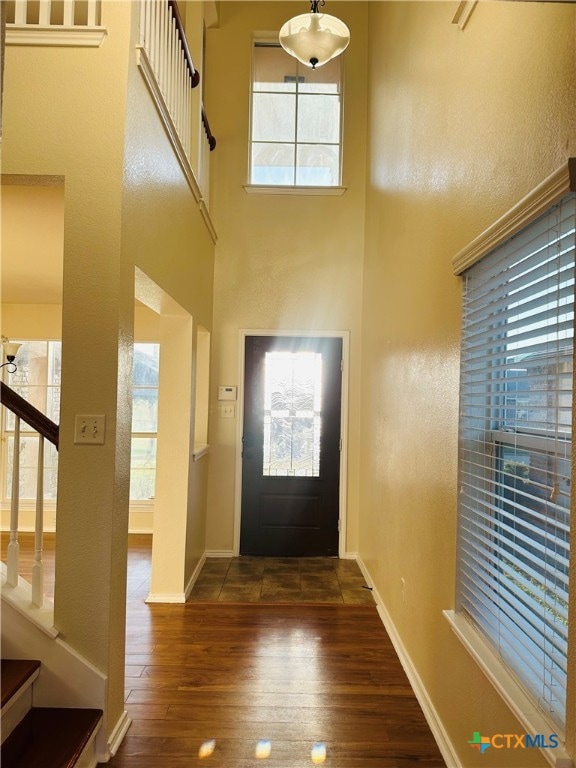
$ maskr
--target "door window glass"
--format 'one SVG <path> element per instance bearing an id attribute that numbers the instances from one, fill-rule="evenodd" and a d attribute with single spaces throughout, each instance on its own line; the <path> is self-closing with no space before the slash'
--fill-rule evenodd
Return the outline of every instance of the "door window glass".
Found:
<path id="1" fill-rule="evenodd" d="M 274 351 L 265 353 L 263 476 L 292 476 L 319 477 L 320 463 L 322 354 L 313 352 Z"/>

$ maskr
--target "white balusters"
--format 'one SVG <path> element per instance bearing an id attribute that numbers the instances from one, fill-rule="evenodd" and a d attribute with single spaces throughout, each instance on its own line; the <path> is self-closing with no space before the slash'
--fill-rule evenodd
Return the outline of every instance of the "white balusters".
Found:
<path id="1" fill-rule="evenodd" d="M 87 25 L 89 27 L 93 27 L 97 26 L 98 22 L 98 4 L 97 0 L 88 0 Z"/>
<path id="2" fill-rule="evenodd" d="M 63 5 L 63 22 L 64 26 L 70 27 L 74 25 L 74 0 L 64 0 Z"/>
<path id="3" fill-rule="evenodd" d="M 192 147 L 191 140 L 194 109 L 200 110 L 200 93 L 194 98 L 192 91 L 192 75 L 188 63 L 184 44 L 173 11 L 166 0 L 142 0 L 140 18 L 140 44 L 145 51 L 156 81 L 165 103 L 166 108 L 185 154 L 192 167 L 196 165 L 191 159 Z"/>
<path id="4" fill-rule="evenodd" d="M 11 510 L 10 521 L 10 537 L 7 552 L 7 584 L 14 587 L 18 585 L 19 567 L 19 553 L 18 530 L 19 506 L 20 464 L 20 418 L 15 416 L 14 438 L 13 451 Z"/>
<path id="5" fill-rule="evenodd" d="M 92 28 L 98 26 L 99 20 L 99 12 L 101 0 L 83 0 L 80 16 L 85 16 L 85 20 L 79 22 L 76 18 L 76 8 L 79 0 L 38 0 L 34 3 L 28 0 L 15 0 L 14 23 L 19 26 L 28 26 L 33 27 L 40 26 L 45 27 L 74 28 L 80 26 Z M 37 22 L 28 18 L 28 5 L 38 7 L 38 13 Z M 55 7 L 55 17 L 61 16 L 61 22 L 57 24 L 52 20 L 52 11 Z M 35 19 L 34 10 L 30 18 Z"/>
<path id="6" fill-rule="evenodd" d="M 51 19 L 51 0 L 40 0 L 39 5 L 39 25 L 46 26 L 50 25 Z"/>
<path id="7" fill-rule="evenodd" d="M 32 604 L 38 607 L 42 607 L 44 599 L 44 566 L 42 557 L 43 549 L 43 534 L 44 522 L 43 518 L 44 506 L 44 437 L 39 434 L 37 482 L 36 505 L 35 532 L 35 547 L 34 562 L 32 570 Z"/>
<path id="8" fill-rule="evenodd" d="M 15 0 L 15 24 L 23 25 L 27 23 L 27 0 Z"/>
<path id="9" fill-rule="evenodd" d="M 12 462 L 11 506 L 10 521 L 10 537 L 7 552 L 7 571 L 6 584 L 11 587 L 17 587 L 19 580 L 19 513 L 20 491 L 20 461 L 21 421 L 20 417 L 15 415 Z M 35 532 L 35 548 L 34 561 L 32 569 L 32 605 L 41 608 L 44 602 L 44 569 L 42 555 L 43 551 L 44 473 L 44 437 L 39 435 L 36 505 Z"/>

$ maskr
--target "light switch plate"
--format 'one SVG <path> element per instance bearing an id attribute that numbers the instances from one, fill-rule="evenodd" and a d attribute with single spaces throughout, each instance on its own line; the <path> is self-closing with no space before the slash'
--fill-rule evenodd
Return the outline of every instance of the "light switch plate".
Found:
<path id="1" fill-rule="evenodd" d="M 105 415 L 76 415 L 75 419 L 74 444 L 97 445 L 102 445 L 105 441 Z"/>

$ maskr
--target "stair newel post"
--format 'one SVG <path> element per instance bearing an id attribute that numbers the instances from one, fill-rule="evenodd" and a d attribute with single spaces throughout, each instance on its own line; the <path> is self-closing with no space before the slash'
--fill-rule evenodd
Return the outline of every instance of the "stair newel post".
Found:
<path id="1" fill-rule="evenodd" d="M 35 547 L 34 562 L 32 572 L 32 604 L 37 607 L 42 607 L 44 599 L 44 566 L 42 557 L 43 549 L 43 532 L 44 492 L 44 437 L 39 434 L 38 459 L 36 504 L 35 533 Z"/>
<path id="2" fill-rule="evenodd" d="M 15 416 L 14 438 L 14 442 L 12 462 L 12 480 L 11 503 L 10 528 L 10 539 L 7 551 L 7 584 L 14 587 L 18 585 L 19 567 L 19 553 L 18 530 L 19 506 L 20 464 L 20 417 Z"/>

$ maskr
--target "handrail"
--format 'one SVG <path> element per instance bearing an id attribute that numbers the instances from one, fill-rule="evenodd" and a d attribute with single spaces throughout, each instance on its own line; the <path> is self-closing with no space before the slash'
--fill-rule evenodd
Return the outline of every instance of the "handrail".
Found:
<path id="1" fill-rule="evenodd" d="M 180 14 L 176 0 L 168 0 L 168 5 L 172 12 L 180 41 L 182 45 L 184 55 L 189 73 L 191 77 L 191 83 L 193 89 L 200 83 L 200 73 L 194 67 L 185 32 L 183 23 Z"/>
<path id="2" fill-rule="evenodd" d="M 59 426 L 51 420 L 7 385 L 0 381 L 0 398 L 3 405 L 24 421 L 31 427 L 54 445 L 58 450 L 59 438 Z"/>
<path id="3" fill-rule="evenodd" d="M 216 139 L 211 131 L 206 113 L 202 106 L 202 121 L 206 135 L 208 140 L 210 151 L 214 150 L 216 146 Z"/>

